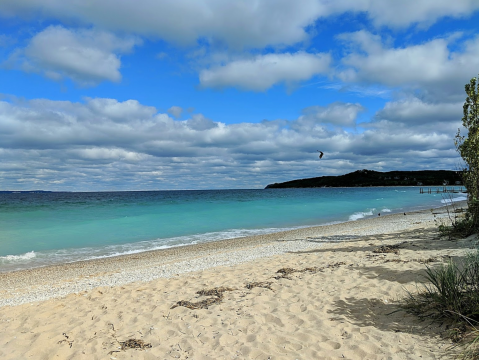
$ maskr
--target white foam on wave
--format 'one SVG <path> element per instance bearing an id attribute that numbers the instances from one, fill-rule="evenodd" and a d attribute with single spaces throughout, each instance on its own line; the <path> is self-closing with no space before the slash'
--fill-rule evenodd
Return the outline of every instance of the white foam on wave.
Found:
<path id="1" fill-rule="evenodd" d="M 18 255 L 12 255 L 0 256 L 0 263 L 9 263 L 20 262 L 30 260 L 36 257 L 36 253 L 33 251 L 31 251 L 24 254 Z"/>
<path id="2" fill-rule="evenodd" d="M 371 210 L 367 212 L 357 212 L 349 216 L 349 220 L 352 221 L 358 220 L 367 216 L 372 216 L 373 214 L 373 210 L 376 210 L 374 209 Z"/>
<path id="3" fill-rule="evenodd" d="M 391 210 L 387 208 L 385 208 L 380 211 L 386 213 L 391 212 Z"/>
<path id="4" fill-rule="evenodd" d="M 255 235 L 259 235 L 282 231 L 291 230 L 306 227 L 304 226 L 295 226 L 297 227 L 279 228 L 251 229 L 235 229 L 224 231 L 190 235 L 170 238 L 162 238 L 134 243 L 112 245 L 95 248 L 90 247 L 44 251 L 36 253 L 34 251 L 21 255 L 9 255 L 0 257 L 0 273 L 10 271 L 48 266 L 60 263 L 71 263 L 79 261 L 108 258 L 170 248 L 229 239 Z"/>
<path id="5" fill-rule="evenodd" d="M 458 197 L 449 199 L 443 199 L 442 198 L 441 203 L 445 204 L 449 204 L 453 202 L 463 201 L 467 200 L 467 196 L 463 196 L 463 195 Z"/>
<path id="6" fill-rule="evenodd" d="M 297 227 L 279 228 L 251 229 L 235 229 L 224 231 L 190 235 L 163 239 L 159 239 L 119 245 L 108 246 L 103 248 L 95 254 L 93 249 L 79 249 L 86 253 L 94 254 L 85 258 L 87 260 L 106 258 L 125 255 L 129 255 L 142 252 L 166 249 L 170 248 L 196 244 L 243 237 L 248 236 L 260 235 L 283 231 L 298 229 L 307 226 L 295 226 Z"/>

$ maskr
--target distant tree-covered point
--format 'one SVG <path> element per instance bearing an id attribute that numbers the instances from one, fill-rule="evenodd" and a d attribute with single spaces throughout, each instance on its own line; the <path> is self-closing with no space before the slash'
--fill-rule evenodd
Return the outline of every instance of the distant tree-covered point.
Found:
<path id="1" fill-rule="evenodd" d="M 461 173 L 457 171 L 443 170 L 402 171 L 381 172 L 365 169 L 338 176 L 324 176 L 312 178 L 294 180 L 280 183 L 268 184 L 265 189 L 278 188 L 306 188 L 329 187 L 358 187 L 381 186 L 438 186 L 461 185 Z"/>

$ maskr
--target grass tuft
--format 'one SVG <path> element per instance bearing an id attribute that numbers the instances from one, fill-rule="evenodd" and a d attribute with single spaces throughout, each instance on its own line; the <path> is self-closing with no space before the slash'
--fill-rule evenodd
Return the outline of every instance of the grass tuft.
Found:
<path id="1" fill-rule="evenodd" d="M 414 294 L 409 291 L 404 307 L 409 312 L 423 318 L 450 318 L 455 322 L 454 330 L 450 335 L 452 340 L 467 343 L 466 351 L 463 355 L 465 359 L 479 359 L 479 332 L 472 324 L 479 324 L 479 249 L 467 254 L 463 261 L 451 261 L 444 265 L 432 268 L 426 265 L 427 269 L 425 277 L 427 282 Z"/>

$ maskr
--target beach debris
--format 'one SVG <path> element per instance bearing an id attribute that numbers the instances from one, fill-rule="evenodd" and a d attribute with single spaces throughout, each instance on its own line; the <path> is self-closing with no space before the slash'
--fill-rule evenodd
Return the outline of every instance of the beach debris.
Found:
<path id="1" fill-rule="evenodd" d="M 58 344 L 64 343 L 64 342 L 68 343 L 70 348 L 71 348 L 74 341 L 75 340 L 69 340 L 69 336 L 65 333 L 62 333 L 62 334 L 65 338 L 65 339 L 58 341 Z"/>
<path id="2" fill-rule="evenodd" d="M 125 341 L 119 341 L 120 347 L 121 345 L 121 350 L 125 351 L 127 349 L 138 349 L 143 350 L 147 348 L 151 348 L 152 347 L 151 343 L 146 343 L 143 341 L 144 340 L 131 338 Z"/>
<path id="3" fill-rule="evenodd" d="M 201 290 L 197 292 L 198 295 L 203 296 L 214 296 L 207 299 L 197 302 L 192 302 L 183 300 L 179 301 L 170 308 L 172 309 L 181 306 L 186 307 L 193 310 L 196 309 L 208 309 L 209 306 L 216 304 L 221 303 L 223 299 L 223 293 L 227 291 L 232 291 L 236 290 L 231 288 L 225 287 L 219 287 L 208 290 Z"/>
<path id="4" fill-rule="evenodd" d="M 262 282 L 251 282 L 246 284 L 245 286 L 247 289 L 251 289 L 257 287 L 265 288 L 273 291 L 273 289 L 271 287 L 272 282 L 268 282 L 264 281 Z"/>
<path id="5" fill-rule="evenodd" d="M 410 261 L 408 260 L 404 260 L 396 258 L 392 259 L 386 259 L 385 258 L 384 263 L 392 262 L 397 263 L 407 263 Z"/>
<path id="6" fill-rule="evenodd" d="M 298 270 L 291 268 L 282 268 L 278 270 L 277 269 L 276 274 L 282 274 L 275 277 L 273 278 L 277 279 L 284 278 L 288 278 L 288 274 L 289 275 L 293 273 L 298 271 Z"/>
<path id="7" fill-rule="evenodd" d="M 393 245 L 384 245 L 377 248 L 372 251 L 375 253 L 393 253 L 397 255 L 399 255 L 399 252 L 400 244 L 397 244 Z"/>
<path id="8" fill-rule="evenodd" d="M 222 297 L 220 298 L 216 297 L 212 297 L 198 302 L 192 302 L 183 300 L 179 301 L 174 305 L 170 308 L 173 309 L 180 306 L 182 306 L 188 308 L 192 310 L 199 309 L 208 309 L 208 307 L 214 304 L 220 303 L 222 301 Z"/>
<path id="9" fill-rule="evenodd" d="M 282 278 L 290 279 L 288 276 L 293 273 L 297 272 L 301 273 L 308 272 L 315 273 L 323 270 L 327 268 L 334 268 L 347 264 L 344 262 L 339 262 L 331 264 L 330 264 L 324 267 L 308 267 L 300 270 L 291 268 L 284 268 L 280 269 L 275 273 L 282 274 L 274 277 L 277 281 L 278 280 Z"/>
<path id="10" fill-rule="evenodd" d="M 435 257 L 429 257 L 431 258 L 424 259 L 420 259 L 412 260 L 423 264 L 428 264 L 428 263 L 440 261 Z"/>
<path id="11" fill-rule="evenodd" d="M 209 306 L 221 303 L 224 297 L 223 293 L 227 291 L 234 291 L 238 289 L 226 287 L 218 287 L 207 290 L 205 289 L 195 292 L 201 296 L 212 296 L 199 302 L 194 302 L 183 300 L 177 302 L 169 309 L 173 309 L 180 306 L 188 308 L 192 310 L 201 309 L 208 309 Z M 277 280 L 284 278 L 291 280 L 292 279 L 287 276 L 296 272 L 303 273 L 307 272 L 314 273 L 321 271 L 327 268 L 335 268 L 347 264 L 344 262 L 335 262 L 337 263 L 330 264 L 324 267 L 307 267 L 303 269 L 285 268 L 280 269 L 275 273 L 281 274 L 273 278 Z M 262 287 L 274 291 L 271 287 L 272 282 L 264 281 L 262 282 L 254 282 L 246 283 L 245 286 L 248 289 L 252 289 L 256 287 Z"/>
<path id="12" fill-rule="evenodd" d="M 198 295 L 203 296 L 212 296 L 223 297 L 223 293 L 227 291 L 234 291 L 235 289 L 227 287 L 218 287 L 208 290 L 204 290 L 204 289 L 197 292 Z"/>
<path id="13" fill-rule="evenodd" d="M 347 265 L 346 264 L 345 262 L 338 262 L 336 263 L 327 265 L 326 268 L 336 268 L 343 265 Z"/>

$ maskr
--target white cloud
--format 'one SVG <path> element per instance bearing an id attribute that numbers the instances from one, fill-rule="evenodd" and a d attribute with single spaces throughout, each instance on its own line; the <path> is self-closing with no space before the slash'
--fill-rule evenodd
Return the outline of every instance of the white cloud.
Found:
<path id="1" fill-rule="evenodd" d="M 348 131 L 338 125 L 351 126 L 363 108 L 360 104 L 334 103 L 323 107 L 313 106 L 303 110 L 303 115 L 293 120 L 278 120 L 227 125 L 194 113 L 189 120 L 178 121 L 134 100 L 122 102 L 112 99 L 88 99 L 83 103 L 37 99 L 30 101 L 14 100 L 10 103 L 0 100 L 0 186 L 4 188 L 28 189 L 35 184 L 35 188 L 73 190 L 93 190 L 262 187 L 269 183 L 313 176 L 344 173 L 362 168 L 379 170 L 433 168 L 456 169 L 457 158 L 450 129 L 435 124 L 451 124 L 457 127 L 457 119 L 452 107 L 422 103 L 414 99 L 390 104 L 378 114 L 377 120 L 364 126 L 364 131 Z M 419 121 L 405 110 L 408 106 L 415 107 L 424 117 L 431 119 L 442 113 L 441 122 L 422 126 L 409 126 L 408 122 Z M 320 163 L 317 159 L 317 148 L 326 153 Z M 324 127 L 324 123 L 335 124 L 333 128 Z"/>
<path id="2" fill-rule="evenodd" d="M 459 18 L 468 16 L 479 8 L 479 3 L 475 0 L 457 0 L 453 1 L 445 0 L 407 0 L 395 1 L 373 0 L 348 0 L 344 1 L 339 1 L 337 7 L 344 11 L 348 9 L 367 12 L 368 16 L 377 27 L 386 26 L 391 27 L 402 28 L 407 27 L 413 24 L 418 24 L 422 27 L 426 27 L 431 25 L 441 18 L 446 17 Z"/>
<path id="3" fill-rule="evenodd" d="M 454 36 L 447 39 L 435 39 L 421 44 L 395 48 L 383 44 L 380 38 L 365 31 L 359 31 L 355 33 L 342 34 L 339 38 L 351 44 L 352 52 L 341 60 L 344 67 L 337 75 L 345 82 L 372 83 L 395 87 L 409 87 L 413 89 L 419 89 L 432 100 L 458 101 L 450 96 L 463 96 L 463 85 L 476 74 L 471 69 L 479 69 L 479 36 L 460 44 L 459 50 L 453 51 L 449 49 L 451 42 L 458 40 Z"/>
<path id="4" fill-rule="evenodd" d="M 417 98 L 409 98 L 401 100 L 386 103 L 383 109 L 377 112 L 376 117 L 377 120 L 385 120 L 407 124 L 409 126 L 428 124 L 437 126 L 439 122 L 452 122 L 456 123 L 461 121 L 462 117 L 462 103 L 427 103 Z"/>
<path id="5" fill-rule="evenodd" d="M 175 117 L 175 118 L 179 118 L 181 115 L 183 111 L 183 109 L 181 107 L 177 106 L 173 106 L 168 109 L 168 113 L 169 113 Z"/>
<path id="6" fill-rule="evenodd" d="M 232 47 L 260 48 L 270 45 L 291 45 L 308 39 L 307 27 L 311 25 L 318 19 L 350 12 L 364 12 L 376 27 L 390 27 L 403 28 L 416 24 L 422 27 L 431 25 L 441 18 L 446 17 L 460 18 L 468 16 L 479 8 L 479 3 L 475 0 L 409 0 L 395 1 L 373 0 L 295 0 L 256 0 L 248 1 L 200 0 L 195 1 L 183 0 L 170 1 L 140 0 L 132 2 L 109 0 L 90 2 L 82 0 L 70 0 L 66 6 L 63 0 L 36 1 L 32 0 L 1 0 L 0 5 L 0 14 L 7 16 L 31 16 L 73 21 L 115 31 L 135 33 L 139 35 L 154 36 L 172 42 L 183 44 L 194 44 L 199 38 L 226 43 Z"/>
<path id="7" fill-rule="evenodd" d="M 130 151 L 126 151 L 122 149 L 114 148 L 95 147 L 91 148 L 87 148 L 75 150 L 70 151 L 71 154 L 79 156 L 81 158 L 89 160 L 97 160 L 120 161 L 130 161 L 135 162 L 144 160 L 147 156 L 147 155 L 134 152 Z"/>
<path id="8" fill-rule="evenodd" d="M 251 59 L 233 61 L 224 65 L 201 71 L 199 77 L 201 86 L 215 88 L 236 87 L 248 90 L 259 91 L 264 91 L 278 83 L 285 83 L 289 86 L 301 81 L 307 80 L 316 75 L 324 74 L 328 72 L 331 59 L 330 54 L 311 54 L 303 52 L 296 53 L 270 54 L 258 56 Z"/>
<path id="9" fill-rule="evenodd" d="M 116 82 L 122 80 L 120 72 L 121 62 L 119 55 L 131 51 L 133 47 L 139 40 L 131 37 L 122 39 L 110 33 L 102 31 L 82 29 L 78 30 L 70 30 L 60 26 L 50 26 L 33 37 L 24 49 L 18 49 L 12 56 L 11 62 L 20 62 L 23 69 L 42 73 L 46 76 L 55 80 L 59 80 L 66 77 L 85 85 L 97 83 L 106 80 Z"/>
<path id="10" fill-rule="evenodd" d="M 343 126 L 353 126 L 356 124 L 356 120 L 359 113 L 365 111 L 365 109 L 362 105 L 358 104 L 335 102 L 325 107 L 321 106 L 312 106 L 302 110 L 303 115 L 298 119 L 298 123 L 305 124 L 303 123 L 318 124 L 331 124 Z"/>
<path id="11" fill-rule="evenodd" d="M 151 118 L 157 111 L 155 107 L 142 105 L 136 100 L 127 100 L 123 102 L 118 102 L 117 100 L 111 99 L 98 98 L 96 99 L 88 99 L 88 108 L 92 110 L 97 115 L 120 122 L 133 122 L 140 119 L 141 120 Z"/>
<path id="12" fill-rule="evenodd" d="M 262 47 L 272 44 L 277 45 L 297 43 L 307 38 L 305 27 L 312 24 L 317 16 L 321 14 L 323 7 L 317 0 L 299 0 L 292 2 L 288 0 L 256 0 L 248 2 L 240 1 L 206 0 L 191 1 L 185 0 L 170 1 L 140 0 L 133 2 L 119 2 L 115 0 L 104 0 L 93 3 L 80 0 L 70 0 L 67 7 L 61 0 L 52 0 L 40 3 L 28 0 L 3 0 L 0 4 L 0 12 L 7 16 L 40 14 L 62 20 L 74 20 L 113 31 L 129 32 L 147 36 L 153 36 L 181 44 L 193 44 L 200 38 L 210 39 L 226 43 L 230 46 L 238 48 L 245 47 Z"/>
<path id="13" fill-rule="evenodd" d="M 219 126 L 218 125 L 218 124 L 209 119 L 205 118 L 203 115 L 199 114 L 196 114 L 192 115 L 191 119 L 187 120 L 186 122 L 189 128 L 199 131 L 204 130 L 209 130 Z"/>

